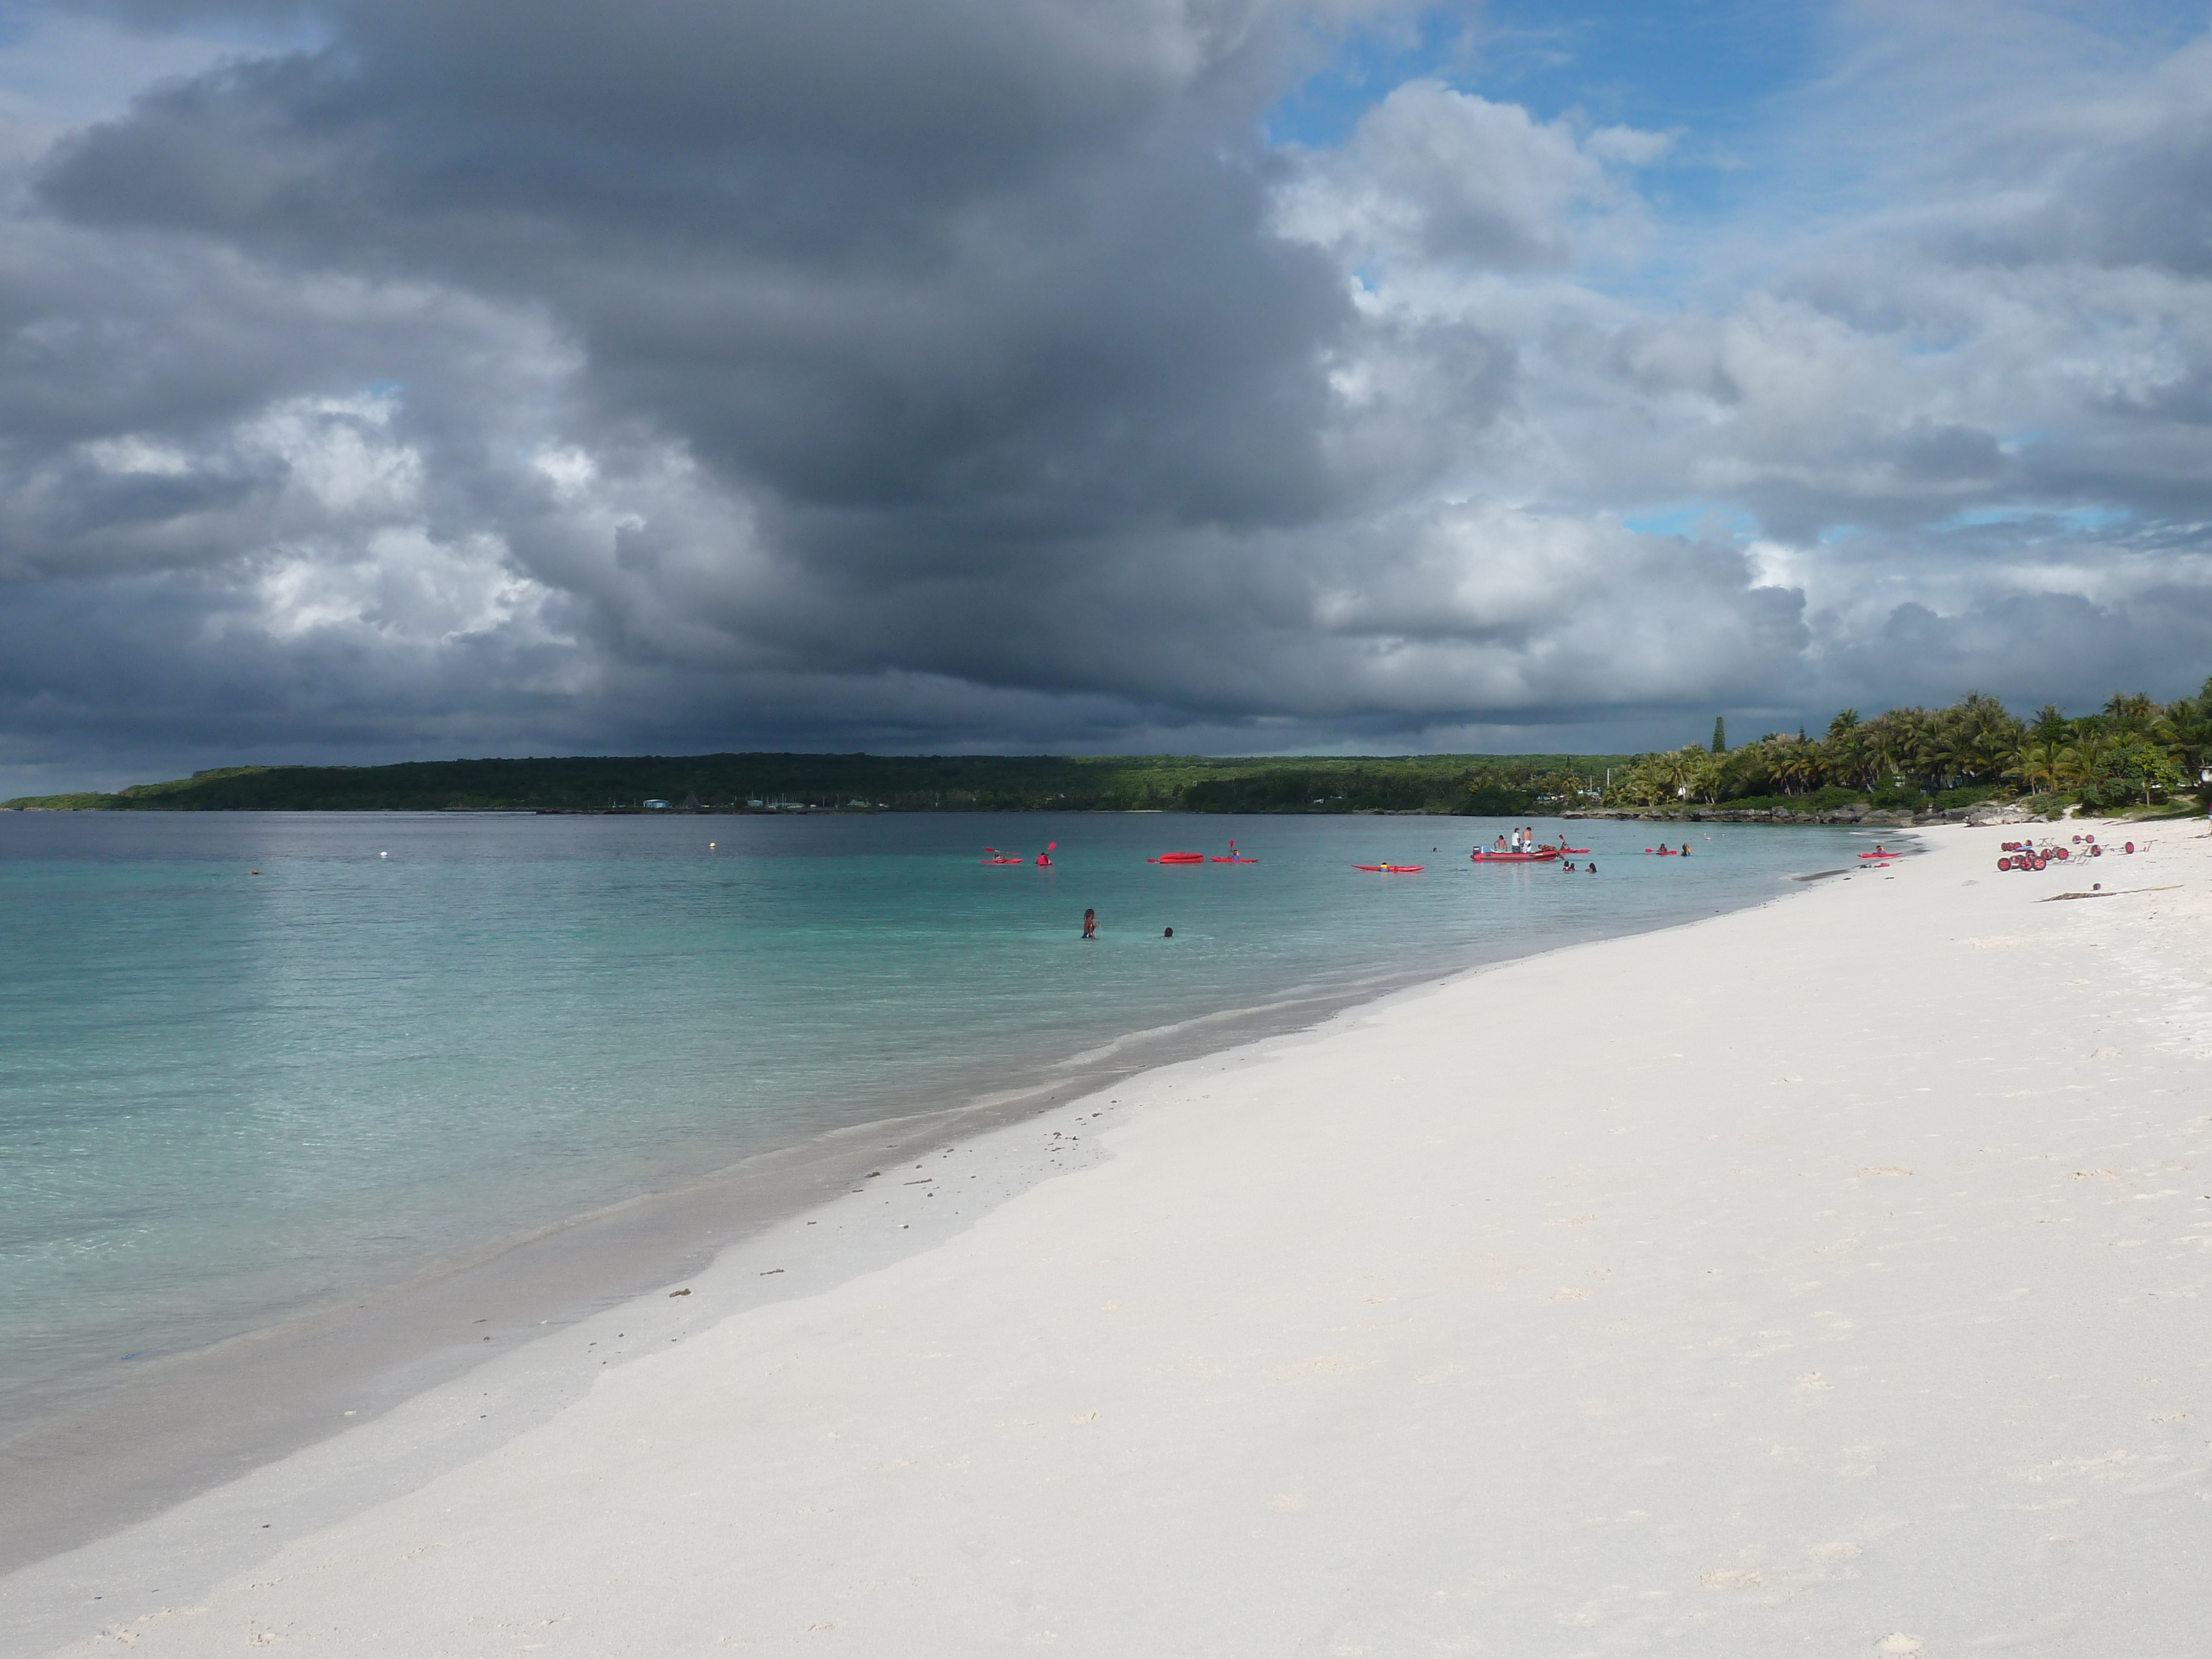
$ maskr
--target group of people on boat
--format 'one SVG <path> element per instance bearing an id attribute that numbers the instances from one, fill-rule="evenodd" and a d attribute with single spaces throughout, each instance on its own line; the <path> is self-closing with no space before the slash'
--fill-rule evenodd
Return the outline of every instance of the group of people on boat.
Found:
<path id="1" fill-rule="evenodd" d="M 1516 827 L 1486 848 L 1479 845 L 1473 849 L 1471 857 L 1478 863 L 1488 859 L 1503 858 L 1533 860 L 1559 860 L 1560 854 L 1585 852 L 1589 849 L 1566 848 L 1564 836 L 1555 846 L 1540 843 L 1533 827 Z M 1571 859 L 1559 862 L 1559 867 L 1568 872 L 1578 869 Z M 1584 867 L 1588 872 L 1595 872 L 1595 861 Z"/>

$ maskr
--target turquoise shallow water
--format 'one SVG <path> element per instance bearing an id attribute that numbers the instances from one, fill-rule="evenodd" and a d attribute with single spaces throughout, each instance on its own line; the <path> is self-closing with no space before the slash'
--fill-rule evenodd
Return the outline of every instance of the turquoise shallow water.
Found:
<path id="1" fill-rule="evenodd" d="M 148 1358 L 185 1350 L 410 1273 L 442 1256 L 823 1131 L 1012 1087 L 1126 1035 L 1297 994 L 1347 998 L 1427 973 L 1699 917 L 1791 890 L 1786 877 L 1844 863 L 1866 842 L 1838 830 L 1696 830 L 1689 860 L 1644 858 L 1649 826 L 1575 825 L 1600 872 L 1468 867 L 1466 849 L 1504 824 L 1434 818 L 923 815 L 793 818 L 561 818 L 447 815 L 0 815 L 0 1434 L 97 1389 Z M 1144 862 L 1168 848 L 1218 852 L 1232 835 L 1261 863 L 1173 869 Z M 1056 838 L 1054 868 L 982 866 L 985 843 L 1034 853 Z M 1423 877 L 1360 875 L 1353 861 L 1427 862 Z M 1084 908 L 1101 913 L 1099 943 L 1077 942 Z"/>

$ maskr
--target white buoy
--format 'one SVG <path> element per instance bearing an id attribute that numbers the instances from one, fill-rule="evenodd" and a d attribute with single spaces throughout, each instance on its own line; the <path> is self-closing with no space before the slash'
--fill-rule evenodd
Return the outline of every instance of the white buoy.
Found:
<path id="1" fill-rule="evenodd" d="M 388 851 L 380 851 L 380 859 L 388 859 Z"/>

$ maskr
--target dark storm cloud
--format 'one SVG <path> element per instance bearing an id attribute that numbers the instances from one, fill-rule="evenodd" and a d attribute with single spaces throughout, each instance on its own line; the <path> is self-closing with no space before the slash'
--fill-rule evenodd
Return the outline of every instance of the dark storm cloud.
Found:
<path id="1" fill-rule="evenodd" d="M 47 200 L 79 222 L 190 230 L 287 262 L 440 280 L 550 308 L 579 342 L 596 404 L 669 427 L 727 476 L 796 504 L 953 513 L 947 538 L 1087 532 L 1149 512 L 1169 519 L 1267 521 L 1310 515 L 1319 504 L 1320 353 L 1344 319 L 1334 276 L 1316 255 L 1260 234 L 1266 186 L 1248 137 L 1257 92 L 1237 88 L 1272 52 L 1252 9 L 831 3 L 805 6 L 673 3 L 633 15 L 609 8 L 385 3 L 349 14 L 341 46 L 230 69 L 164 91 L 67 147 L 44 181 Z"/>

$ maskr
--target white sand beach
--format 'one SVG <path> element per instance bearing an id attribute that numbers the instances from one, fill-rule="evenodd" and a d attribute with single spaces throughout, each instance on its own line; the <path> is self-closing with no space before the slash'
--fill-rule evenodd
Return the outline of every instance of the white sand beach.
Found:
<path id="1" fill-rule="evenodd" d="M 0 1583 L 0 1645 L 21 1653 L 453 1655 L 1254 1656 L 2187 1655 L 2212 1641 L 2212 841 L 2185 823 L 2133 830 L 2151 850 L 2034 876 L 1996 872 L 1996 830 L 1927 831 L 1923 857 L 1820 881 L 1765 908 L 1484 970 L 1347 1013 L 1316 1030 L 1172 1067 L 856 1183 L 859 1190 L 728 1252 L 706 1273 L 545 1339 L 174 1511 Z"/>

